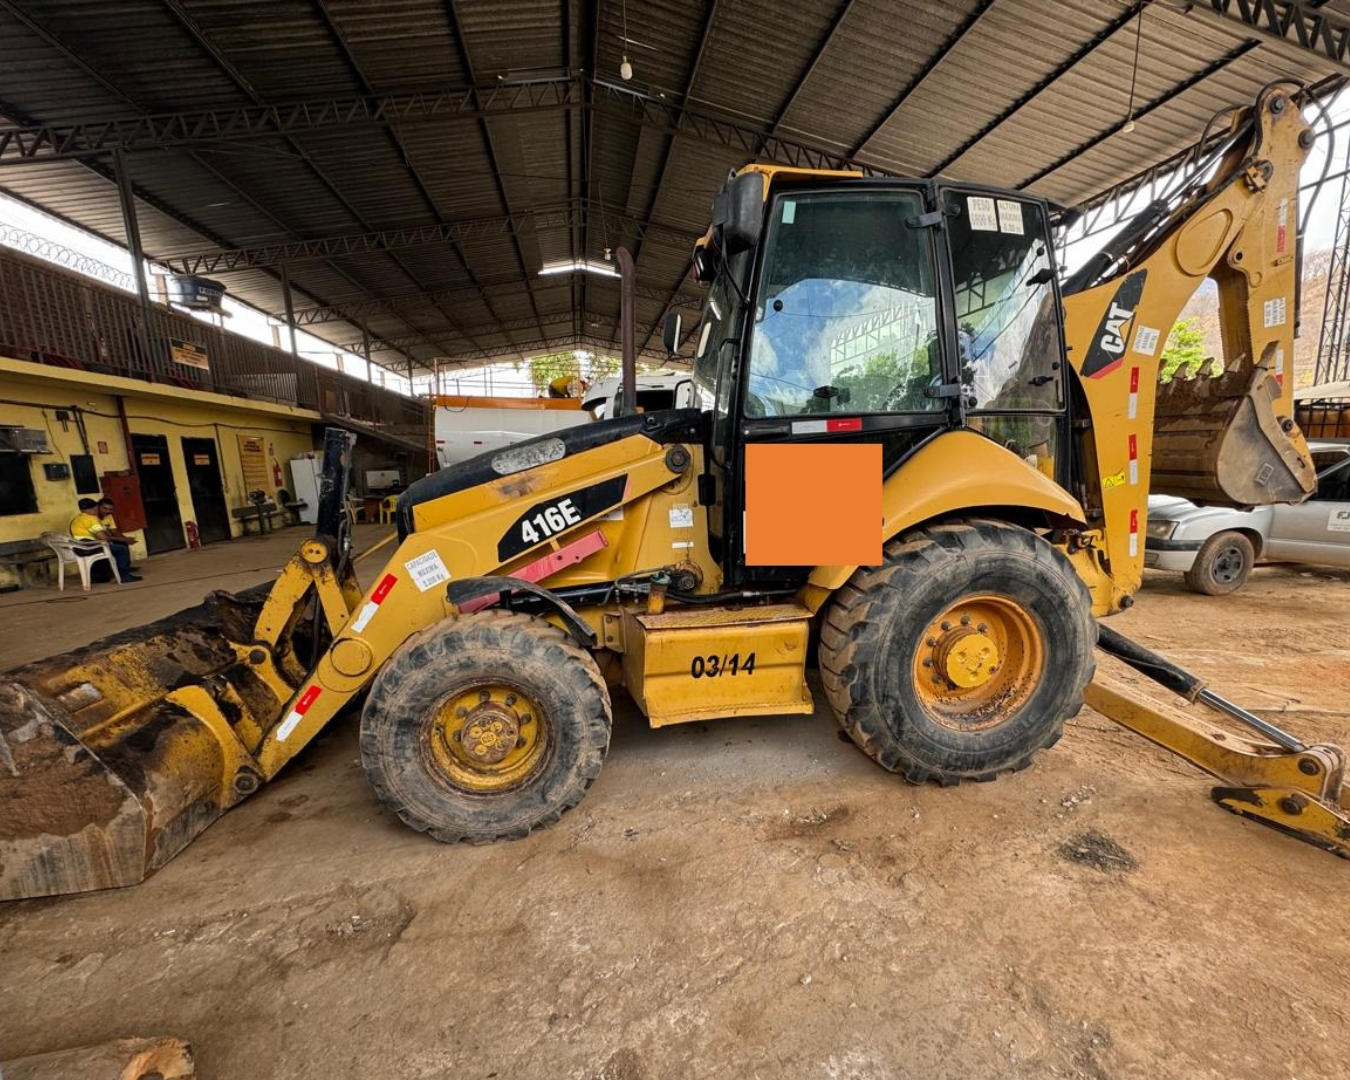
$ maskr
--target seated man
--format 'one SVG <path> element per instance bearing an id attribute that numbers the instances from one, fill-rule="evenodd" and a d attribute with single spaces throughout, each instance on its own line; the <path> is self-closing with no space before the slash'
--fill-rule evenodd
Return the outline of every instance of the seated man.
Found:
<path id="1" fill-rule="evenodd" d="M 129 548 L 131 539 L 118 531 L 112 518 L 112 505 L 110 501 L 84 498 L 78 502 L 79 513 L 70 524 L 70 535 L 77 540 L 108 541 L 119 575 L 123 582 L 143 580 L 132 572 Z M 75 548 L 79 554 L 96 554 L 99 548 L 91 546 Z M 101 568 L 96 566 L 95 571 Z"/>

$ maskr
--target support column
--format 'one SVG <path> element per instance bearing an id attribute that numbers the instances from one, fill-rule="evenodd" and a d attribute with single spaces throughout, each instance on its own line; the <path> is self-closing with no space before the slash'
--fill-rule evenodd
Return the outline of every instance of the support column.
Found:
<path id="1" fill-rule="evenodd" d="M 114 171 L 128 249 L 132 260 L 133 270 L 141 311 L 140 338 L 143 358 L 148 373 L 166 373 L 160 355 L 153 316 L 153 309 L 144 268 L 144 258 L 132 186 L 126 165 L 124 152 L 119 149 L 113 155 Z"/>
<path id="2" fill-rule="evenodd" d="M 370 355 L 371 351 L 370 336 L 367 321 L 363 318 L 360 323 L 360 327 L 362 334 L 362 355 L 365 361 L 365 368 L 366 380 L 368 384 L 372 384 L 372 375 Z"/>
<path id="3" fill-rule="evenodd" d="M 293 299 L 287 266 L 283 263 L 279 268 L 282 287 L 286 321 L 289 333 L 290 353 L 298 359 L 297 341 Z"/>

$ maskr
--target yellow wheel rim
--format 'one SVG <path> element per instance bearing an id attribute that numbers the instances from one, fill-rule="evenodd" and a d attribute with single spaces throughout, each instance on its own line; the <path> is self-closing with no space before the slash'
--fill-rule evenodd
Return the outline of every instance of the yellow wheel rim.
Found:
<path id="1" fill-rule="evenodd" d="M 931 718 L 946 727 L 964 731 L 985 730 L 1002 723 L 1026 703 L 1044 675 L 1045 644 L 1039 623 L 1025 607 L 1008 597 L 983 595 L 964 598 L 946 609 L 925 628 L 913 660 L 913 679 L 920 703 Z"/>
<path id="2" fill-rule="evenodd" d="M 538 702 L 519 688 L 500 683 L 488 683 L 450 692 L 437 702 L 423 731 L 423 748 L 437 776 L 462 791 L 493 793 L 509 790 L 529 778 L 543 761 L 548 745 L 548 725 Z"/>

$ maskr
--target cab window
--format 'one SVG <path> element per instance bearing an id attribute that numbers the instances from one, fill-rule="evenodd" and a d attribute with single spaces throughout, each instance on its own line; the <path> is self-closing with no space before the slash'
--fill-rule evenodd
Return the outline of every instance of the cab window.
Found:
<path id="1" fill-rule="evenodd" d="M 748 418 L 823 413 L 867 413 L 942 409 L 943 399 L 924 393 L 941 375 L 935 280 L 930 232 L 908 223 L 923 211 L 919 195 L 910 191 L 859 192 L 856 188 L 846 192 L 779 195 L 772 209 L 751 340 L 744 412 Z"/>
<path id="2" fill-rule="evenodd" d="M 1018 411 L 1058 411 L 1062 406 L 1062 356 L 1054 291 L 1050 282 L 1052 267 L 1045 216 L 1039 204 L 978 193 L 947 191 L 944 197 L 952 260 L 961 383 L 975 410 Z"/>

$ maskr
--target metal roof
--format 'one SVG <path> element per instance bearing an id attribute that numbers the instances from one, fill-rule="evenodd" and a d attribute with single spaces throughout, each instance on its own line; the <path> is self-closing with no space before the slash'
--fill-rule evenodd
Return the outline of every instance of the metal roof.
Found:
<path id="1" fill-rule="evenodd" d="M 146 254 L 218 276 L 235 296 L 279 316 L 284 310 L 279 268 L 286 263 L 300 323 L 336 345 L 361 341 L 363 317 L 381 363 L 400 368 L 444 356 L 465 362 L 617 340 L 618 283 L 591 275 L 538 277 L 545 261 L 603 257 L 606 248 L 625 242 L 637 257 L 639 344 L 654 352 L 665 309 L 697 300 L 685 277 L 692 239 L 704 229 L 712 195 L 728 171 L 753 159 L 863 166 L 877 172 L 952 177 L 1029 190 L 1069 205 L 1091 199 L 1192 143 L 1211 114 L 1281 77 L 1311 82 L 1350 71 L 1350 0 L 1152 0 L 630 0 L 416 0 L 0 0 L 0 188 L 118 242 L 125 242 L 109 150 L 120 147 L 133 184 Z M 1136 127 L 1124 132 L 1132 82 Z M 635 72 L 628 83 L 618 73 L 625 53 Z"/>

